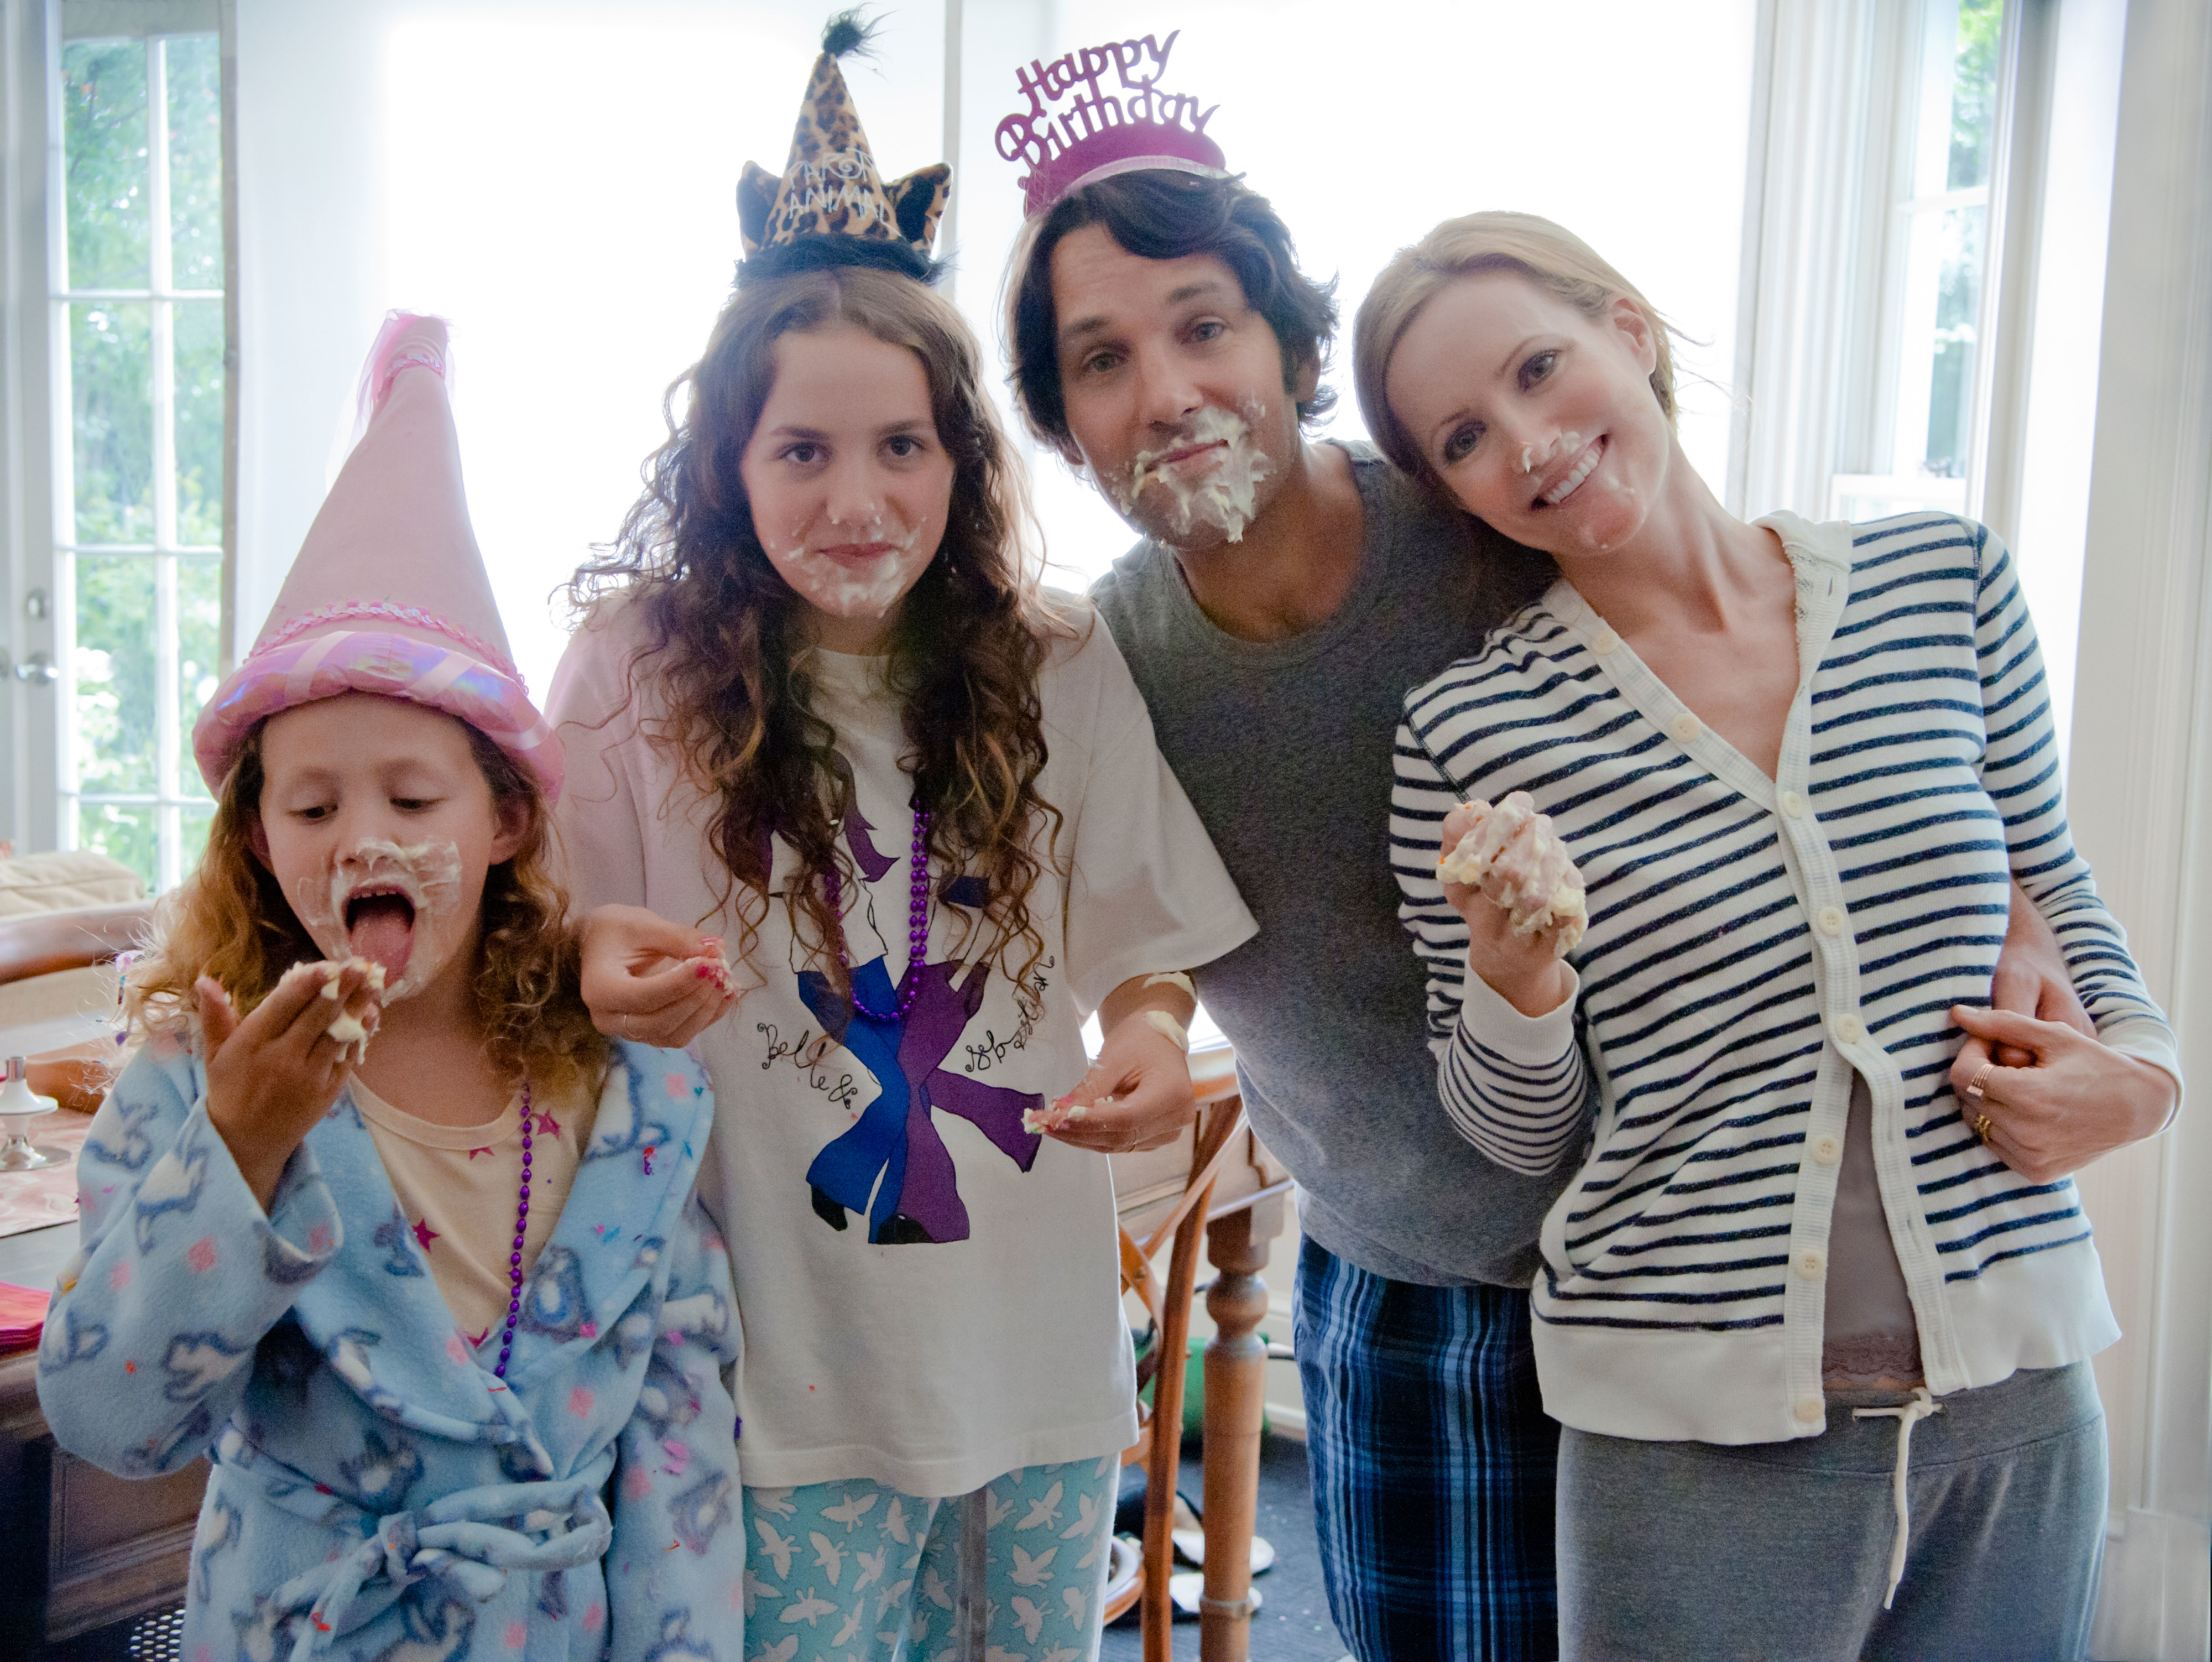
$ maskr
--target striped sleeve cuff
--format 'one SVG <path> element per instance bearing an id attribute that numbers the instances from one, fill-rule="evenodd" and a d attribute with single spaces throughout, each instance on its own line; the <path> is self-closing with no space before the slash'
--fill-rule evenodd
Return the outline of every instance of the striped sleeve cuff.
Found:
<path id="1" fill-rule="evenodd" d="M 1529 1176 L 1553 1171 L 1582 1129 L 1590 1079 L 1573 1027 L 1579 982 L 1570 965 L 1568 994 L 1555 1008 L 1536 1018 L 1524 1015 L 1470 970 L 1465 974 L 1461 1014 L 1439 1067 L 1439 1093 L 1445 1110 L 1462 1135 L 1492 1162 Z"/>

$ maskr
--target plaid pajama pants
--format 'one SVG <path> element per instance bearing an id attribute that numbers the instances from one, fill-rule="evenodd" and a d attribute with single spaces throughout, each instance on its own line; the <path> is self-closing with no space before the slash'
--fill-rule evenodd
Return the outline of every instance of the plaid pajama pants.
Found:
<path id="1" fill-rule="evenodd" d="M 1334 1625 L 1361 1662 L 1550 1659 L 1559 1656 L 1553 1523 L 1559 1427 L 1544 1414 L 1533 1359 L 1528 1293 L 1492 1286 L 1434 1287 L 1385 1280 L 1305 1241 L 1297 1273 L 1296 1343 L 1307 1419 L 1308 1452 L 1327 1592 Z"/>

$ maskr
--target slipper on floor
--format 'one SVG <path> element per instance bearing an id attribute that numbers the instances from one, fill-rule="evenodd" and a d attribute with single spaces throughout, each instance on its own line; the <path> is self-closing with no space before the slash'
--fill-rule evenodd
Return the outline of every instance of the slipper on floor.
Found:
<path id="1" fill-rule="evenodd" d="M 1170 1535 L 1177 1561 L 1201 1568 L 1206 1556 L 1202 1515 L 1183 1494 L 1177 1492 L 1171 1518 Z M 1276 1559 L 1275 1549 L 1266 1538 L 1255 1534 L 1250 1542 L 1250 1574 L 1256 1576 L 1272 1568 Z"/>
<path id="2" fill-rule="evenodd" d="M 1142 1580 L 1141 1543 L 1133 1537 L 1116 1535 L 1110 1544 L 1109 1574 L 1101 1607 L 1106 1622 L 1114 1622 L 1135 1609 Z"/>

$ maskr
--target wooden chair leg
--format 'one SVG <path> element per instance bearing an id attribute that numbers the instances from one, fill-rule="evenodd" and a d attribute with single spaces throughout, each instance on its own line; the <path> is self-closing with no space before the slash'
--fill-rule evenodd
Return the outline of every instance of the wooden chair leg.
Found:
<path id="1" fill-rule="evenodd" d="M 1257 1274 L 1267 1263 L 1268 1242 L 1254 1242 L 1249 1208 L 1219 1219 L 1208 1227 L 1208 1255 L 1218 1274 L 1206 1302 L 1217 1332 L 1204 1353 L 1204 1521 L 1206 1545 L 1200 1616 L 1201 1662 L 1246 1662 L 1249 1643 L 1250 1543 L 1255 1523 L 1267 1350 L 1255 1329 L 1267 1310 L 1267 1289 Z"/>
<path id="2" fill-rule="evenodd" d="M 1188 1325 L 1198 1253 L 1212 1183 L 1178 1226 L 1174 1238 L 1159 1335 L 1159 1364 L 1154 1380 L 1152 1444 L 1146 1476 L 1146 1499 L 1143 1546 L 1145 1583 L 1141 1608 L 1144 1662 L 1171 1662 L 1173 1610 L 1168 1591 L 1173 1558 L 1172 1513 L 1180 1458 Z"/>

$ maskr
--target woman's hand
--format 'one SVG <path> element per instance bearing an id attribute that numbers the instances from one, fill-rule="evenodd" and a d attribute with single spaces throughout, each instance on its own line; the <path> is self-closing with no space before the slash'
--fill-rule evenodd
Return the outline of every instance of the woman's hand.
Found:
<path id="1" fill-rule="evenodd" d="M 1561 959 L 1583 930 L 1583 881 L 1547 816 L 1536 813 L 1528 794 L 1515 791 L 1498 805 L 1463 804 L 1451 810 L 1443 822 L 1439 872 L 1446 900 L 1468 924 L 1470 970 L 1524 1015 L 1534 1017 L 1548 1014 L 1567 998 L 1571 978 Z M 1474 881 L 1454 880 L 1454 868 L 1474 875 Z M 1487 832 L 1463 852 L 1462 844 L 1476 832 Z"/>
<path id="2" fill-rule="evenodd" d="M 326 1114 L 349 1076 L 353 1042 L 332 1038 L 328 1030 L 343 1012 L 373 1033 L 377 1008 L 365 969 L 357 962 L 342 965 L 317 962 L 295 965 L 250 1016 L 241 1020 L 226 991 L 212 977 L 200 977 L 195 986 L 204 1050 L 208 1114 L 265 1214 L 287 1162 L 309 1130 Z M 338 996 L 325 997 L 325 989 L 334 978 Z"/>
<path id="3" fill-rule="evenodd" d="M 1179 1137 L 1196 1117 L 1197 1105 L 1188 1070 L 1187 1050 L 1151 1018 L 1156 1011 L 1182 1032 L 1196 1008 L 1194 998 L 1170 983 L 1146 987 L 1140 977 L 1117 987 L 1100 1007 L 1104 1034 L 1100 1056 L 1073 1091 L 1042 1112 L 1044 1133 L 1073 1146 L 1110 1154 L 1160 1147 Z"/>
<path id="4" fill-rule="evenodd" d="M 2033 1183 L 2051 1183 L 2077 1171 L 2111 1151 L 2155 1134 L 2166 1123 L 2178 1101 L 2179 1086 L 2166 1070 L 2112 1049 L 2061 1022 L 2044 1021 L 2008 1012 L 1954 1006 L 1951 1017 L 1969 1035 L 1949 1074 L 1962 1117 L 2012 1169 Z M 1992 1062 L 1993 1046 L 2032 1055 L 2033 1066 L 2008 1067 Z"/>
<path id="5" fill-rule="evenodd" d="M 738 996 L 720 941 L 667 921 L 645 908 L 611 904 L 599 907 L 586 917 L 581 944 L 580 991 L 599 1031 L 611 1037 L 667 1048 L 681 1048 L 729 1011 Z"/>

